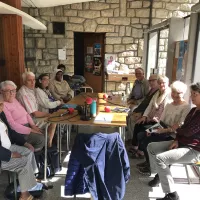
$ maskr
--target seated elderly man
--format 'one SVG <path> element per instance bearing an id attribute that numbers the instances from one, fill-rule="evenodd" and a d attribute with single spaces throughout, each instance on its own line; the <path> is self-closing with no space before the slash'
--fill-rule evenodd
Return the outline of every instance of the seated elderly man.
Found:
<path id="1" fill-rule="evenodd" d="M 199 124 L 200 118 L 200 84 L 199 82 L 190 86 L 191 91 L 191 97 L 192 103 L 197 106 L 192 109 L 186 117 L 184 123 L 181 127 L 176 130 L 176 137 L 174 141 L 156 142 L 150 143 L 147 147 L 150 160 L 151 170 L 153 172 L 157 172 L 158 174 L 155 178 L 158 184 L 160 180 L 163 191 L 166 195 L 164 198 L 159 198 L 156 200 L 178 200 L 180 199 L 177 193 L 174 185 L 174 181 L 170 171 L 169 166 L 176 163 L 194 163 L 200 161 L 200 122 Z"/>
<path id="2" fill-rule="evenodd" d="M 130 108 L 132 108 L 132 110 L 143 101 L 143 100 L 148 93 L 149 91 L 149 84 L 148 80 L 146 80 L 144 76 L 144 72 L 143 68 L 137 68 L 136 67 L 135 72 L 136 79 L 131 92 L 127 101 L 128 105 L 130 105 Z"/>
<path id="3" fill-rule="evenodd" d="M 135 125 L 136 121 L 142 116 L 145 110 L 148 106 L 151 100 L 154 95 L 158 90 L 158 82 L 157 84 L 158 75 L 154 74 L 152 74 L 149 78 L 150 91 L 148 93 L 144 99 L 139 105 L 138 107 L 133 110 L 133 112 L 130 112 L 128 116 L 127 117 L 127 129 L 128 129 L 126 138 L 131 139 L 132 139 L 132 135 Z"/>
<path id="4" fill-rule="evenodd" d="M 37 119 L 37 118 L 44 117 L 48 117 L 49 115 L 49 113 L 39 111 L 39 106 L 36 98 L 35 87 L 35 75 L 31 72 L 26 72 L 22 74 L 22 77 L 24 85 L 21 87 L 17 93 L 17 97 L 18 101 L 22 104 L 28 113 L 29 114 L 33 117 L 33 119 L 36 123 L 36 124 L 40 129 L 44 130 L 46 125 L 46 122 L 42 122 Z M 49 135 L 48 146 L 50 147 L 52 146 L 52 142 L 56 127 L 56 124 L 51 124 L 48 128 L 48 137 Z"/>
<path id="5" fill-rule="evenodd" d="M 35 151 L 39 151 L 40 150 L 44 147 L 44 136 L 41 132 L 39 128 L 36 126 L 31 117 L 26 111 L 22 105 L 17 101 L 16 96 L 16 92 L 17 86 L 11 81 L 5 81 L 0 84 L 0 90 L 3 95 L 4 105 L 4 112 L 9 123 L 12 129 L 21 134 L 22 134 L 26 141 L 34 146 Z"/>
<path id="6" fill-rule="evenodd" d="M 29 194 L 28 190 L 29 190 L 35 186 L 37 185 L 36 180 L 34 174 L 36 172 L 37 168 L 34 155 L 33 153 L 34 149 L 31 144 L 27 143 L 23 137 L 19 134 L 10 128 L 5 115 L 3 112 L 3 103 L 0 99 L 0 167 L 4 170 L 15 172 L 18 174 L 19 183 L 21 190 L 21 195 L 20 200 L 31 200 L 34 198 Z"/>
<path id="7" fill-rule="evenodd" d="M 73 97 L 73 92 L 70 87 L 68 83 L 64 80 L 63 79 L 63 71 L 60 69 L 55 69 L 55 71 L 53 75 L 52 79 L 49 84 L 49 89 L 51 93 L 56 100 L 60 100 L 65 102 L 66 104 L 70 99 L 71 101 L 72 95 Z"/>

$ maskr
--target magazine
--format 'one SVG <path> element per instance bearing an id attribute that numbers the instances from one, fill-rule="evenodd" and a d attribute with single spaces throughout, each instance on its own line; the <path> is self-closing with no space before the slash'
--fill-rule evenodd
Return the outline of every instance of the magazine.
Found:
<path id="1" fill-rule="evenodd" d="M 159 129 L 164 129 L 169 127 L 163 122 L 161 121 L 159 122 L 158 122 L 150 127 L 151 128 L 146 129 L 146 132 L 152 133 L 155 132 L 156 134 L 158 128 Z"/>

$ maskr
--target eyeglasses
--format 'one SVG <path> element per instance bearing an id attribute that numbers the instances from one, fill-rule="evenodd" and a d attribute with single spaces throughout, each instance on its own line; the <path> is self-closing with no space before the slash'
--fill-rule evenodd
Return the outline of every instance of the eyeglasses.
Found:
<path id="1" fill-rule="evenodd" d="M 15 94 L 16 93 L 16 89 L 12 90 L 4 90 L 3 92 L 6 94 Z"/>

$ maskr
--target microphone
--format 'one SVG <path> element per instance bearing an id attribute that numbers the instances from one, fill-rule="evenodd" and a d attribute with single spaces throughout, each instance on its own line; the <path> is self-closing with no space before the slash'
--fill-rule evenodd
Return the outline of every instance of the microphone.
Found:
<path id="1" fill-rule="evenodd" d="M 61 117 L 67 114 L 73 114 L 74 110 L 74 108 L 67 108 L 67 111 L 61 114 L 60 113 L 60 117 Z"/>
<path id="2" fill-rule="evenodd" d="M 67 111 L 61 114 L 60 113 L 60 117 L 61 117 L 68 114 L 69 113 L 68 109 Z"/>

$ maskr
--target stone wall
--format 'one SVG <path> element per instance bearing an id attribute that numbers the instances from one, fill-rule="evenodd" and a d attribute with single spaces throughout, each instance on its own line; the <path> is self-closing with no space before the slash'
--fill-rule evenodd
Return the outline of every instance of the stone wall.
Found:
<path id="1" fill-rule="evenodd" d="M 148 28 L 149 22 L 150 2 L 146 0 L 139 1 L 117 0 L 106 0 L 107 1 L 81 3 L 49 8 L 43 8 L 39 9 L 35 8 L 23 8 L 23 10 L 38 19 L 48 27 L 48 31 L 39 31 L 26 28 L 25 33 L 26 57 L 36 57 L 35 61 L 27 61 L 27 67 L 30 67 L 32 71 L 38 74 L 45 72 L 52 72 L 53 68 L 60 63 L 66 64 L 68 72 L 73 74 L 74 68 L 74 32 L 91 32 L 106 33 L 105 46 L 105 53 L 116 53 L 118 57 L 118 62 L 122 65 L 129 65 L 130 73 L 134 73 L 134 68 L 142 66 L 143 44 L 143 33 L 144 29 Z M 191 6 L 195 4 L 199 0 L 154 0 L 152 12 L 152 25 L 173 16 L 185 16 L 189 14 Z M 65 22 L 65 35 L 53 35 L 52 22 L 60 22 Z M 58 61 L 57 48 L 66 48 L 67 56 L 67 61 Z M 159 55 L 164 59 L 166 50 L 163 44 L 161 48 L 163 52 Z"/>

